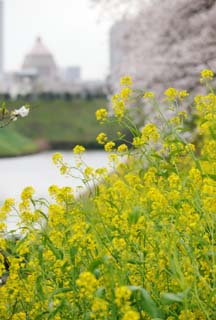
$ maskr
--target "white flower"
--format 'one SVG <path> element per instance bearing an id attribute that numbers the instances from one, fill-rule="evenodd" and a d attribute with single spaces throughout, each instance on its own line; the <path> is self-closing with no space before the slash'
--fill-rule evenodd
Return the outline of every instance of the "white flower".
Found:
<path id="1" fill-rule="evenodd" d="M 22 108 L 16 109 L 13 111 L 13 114 L 16 118 L 17 116 L 26 117 L 28 115 L 29 111 L 29 109 L 24 106 L 20 107 Z"/>

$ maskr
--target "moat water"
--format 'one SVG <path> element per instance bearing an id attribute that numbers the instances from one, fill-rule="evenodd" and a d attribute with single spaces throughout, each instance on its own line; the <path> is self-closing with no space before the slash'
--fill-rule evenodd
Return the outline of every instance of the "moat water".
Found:
<path id="1" fill-rule="evenodd" d="M 27 186 L 33 186 L 36 192 L 35 195 L 36 198 L 43 197 L 48 197 L 48 190 L 49 186 L 54 184 L 60 186 L 69 186 L 75 189 L 82 184 L 81 180 L 61 175 L 58 169 L 52 162 L 52 156 L 55 151 L 47 151 L 38 154 L 21 157 L 9 158 L 4 158 L 0 159 L 0 201 L 1 205 L 5 198 L 11 197 L 18 201 L 20 200 L 20 195 L 23 189 Z M 84 161 L 90 166 L 97 168 L 107 166 L 108 164 L 107 154 L 102 151 L 87 151 L 83 157 Z M 75 159 L 73 153 L 69 151 L 59 151 L 63 154 L 64 160 L 72 166 L 75 164 Z M 10 217 L 8 221 L 9 229 L 13 228 L 17 219 Z"/>

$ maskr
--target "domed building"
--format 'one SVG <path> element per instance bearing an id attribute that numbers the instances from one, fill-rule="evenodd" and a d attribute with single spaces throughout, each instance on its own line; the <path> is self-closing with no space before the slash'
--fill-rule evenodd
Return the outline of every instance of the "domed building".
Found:
<path id="1" fill-rule="evenodd" d="M 56 63 L 53 55 L 45 45 L 40 37 L 38 37 L 35 42 L 35 43 L 30 51 L 24 58 L 21 70 L 15 74 L 15 82 L 18 87 L 17 91 L 18 91 L 22 94 L 33 92 L 37 93 L 40 92 L 63 92 L 65 89 L 65 85 L 60 75 L 60 71 Z"/>
<path id="2" fill-rule="evenodd" d="M 56 63 L 53 55 L 43 42 L 39 36 L 35 42 L 31 50 L 25 56 L 20 70 L 14 72 L 8 73 L 4 80 L 4 87 L 0 88 L 0 92 L 9 92 L 12 97 L 16 98 L 19 94 L 24 95 L 28 94 L 49 93 L 54 93 L 61 94 L 66 92 L 75 93 L 80 93 L 84 85 L 80 79 L 80 67 L 68 67 L 64 69 L 59 67 Z"/>
<path id="3" fill-rule="evenodd" d="M 56 63 L 52 54 L 43 43 L 40 37 L 38 37 L 31 51 L 25 56 L 24 61 L 22 66 L 22 70 L 26 72 L 34 72 L 41 78 L 54 78 L 57 76 L 58 70 Z"/>

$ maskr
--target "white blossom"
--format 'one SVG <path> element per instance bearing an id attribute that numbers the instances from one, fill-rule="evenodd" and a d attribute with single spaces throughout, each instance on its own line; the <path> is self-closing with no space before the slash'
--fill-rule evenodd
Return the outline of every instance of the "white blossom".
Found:
<path id="1" fill-rule="evenodd" d="M 148 6 L 145 1 L 140 1 L 139 13 L 136 16 L 126 19 L 123 16 L 122 20 L 115 24 L 111 30 L 111 64 L 110 85 L 115 93 L 119 88 L 119 78 L 129 73 L 133 78 L 135 87 L 155 92 L 157 97 L 163 98 L 163 91 L 169 87 L 174 87 L 180 90 L 187 89 L 191 91 L 201 91 L 199 80 L 199 74 L 204 68 L 211 69 L 215 72 L 216 68 L 216 40 L 215 36 L 216 20 L 216 0 L 181 0 L 177 1 L 169 0 L 150 0 Z M 120 4 L 121 0 L 109 0 L 113 3 L 115 2 Z M 98 2 L 105 2 L 105 0 L 94 0 Z M 132 1 L 123 0 L 124 2 L 132 3 Z"/>
<path id="2" fill-rule="evenodd" d="M 14 117 L 14 122 L 16 117 L 17 119 L 17 116 L 26 117 L 29 113 L 29 108 L 27 108 L 24 106 L 20 107 L 22 108 L 16 109 L 12 112 L 12 114 Z"/>

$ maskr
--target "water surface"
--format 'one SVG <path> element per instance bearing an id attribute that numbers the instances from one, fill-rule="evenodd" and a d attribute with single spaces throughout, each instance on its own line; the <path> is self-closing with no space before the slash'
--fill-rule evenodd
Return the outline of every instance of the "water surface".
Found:
<path id="1" fill-rule="evenodd" d="M 8 158 L 4 158 L 0 159 L 0 204 L 7 198 L 10 197 L 15 198 L 18 202 L 20 199 L 20 195 L 23 189 L 27 186 L 33 186 L 36 192 L 35 196 L 36 198 L 43 197 L 48 197 L 48 189 L 50 185 L 66 186 L 75 187 L 80 185 L 82 181 L 61 175 L 57 167 L 52 162 L 52 156 L 55 151 L 48 151 L 41 153 L 22 157 Z M 106 153 L 102 151 L 87 151 L 83 157 L 86 163 L 90 166 L 97 168 L 107 166 L 108 162 Z M 65 161 L 69 163 L 72 167 L 75 163 L 75 161 L 73 153 L 69 151 L 63 151 L 62 153 Z M 11 217 L 8 221 L 9 229 L 13 228 L 17 219 L 15 217 Z"/>
<path id="2" fill-rule="evenodd" d="M 70 186 L 76 186 L 80 184 L 80 181 L 68 177 L 62 176 L 57 168 L 52 162 L 53 151 L 48 151 L 41 153 L 22 157 L 8 158 L 4 158 L 0 159 L 0 201 L 2 201 L 9 196 L 18 199 L 23 188 L 30 185 L 34 187 L 38 195 L 45 196 L 48 194 L 47 190 L 50 185 L 55 184 L 61 186 L 69 185 Z M 108 162 L 106 153 L 102 151 L 87 151 L 83 157 L 87 164 L 95 168 L 106 166 Z M 75 164 L 74 155 L 69 151 L 63 151 L 62 153 L 65 160 L 67 162 L 71 165 Z"/>

